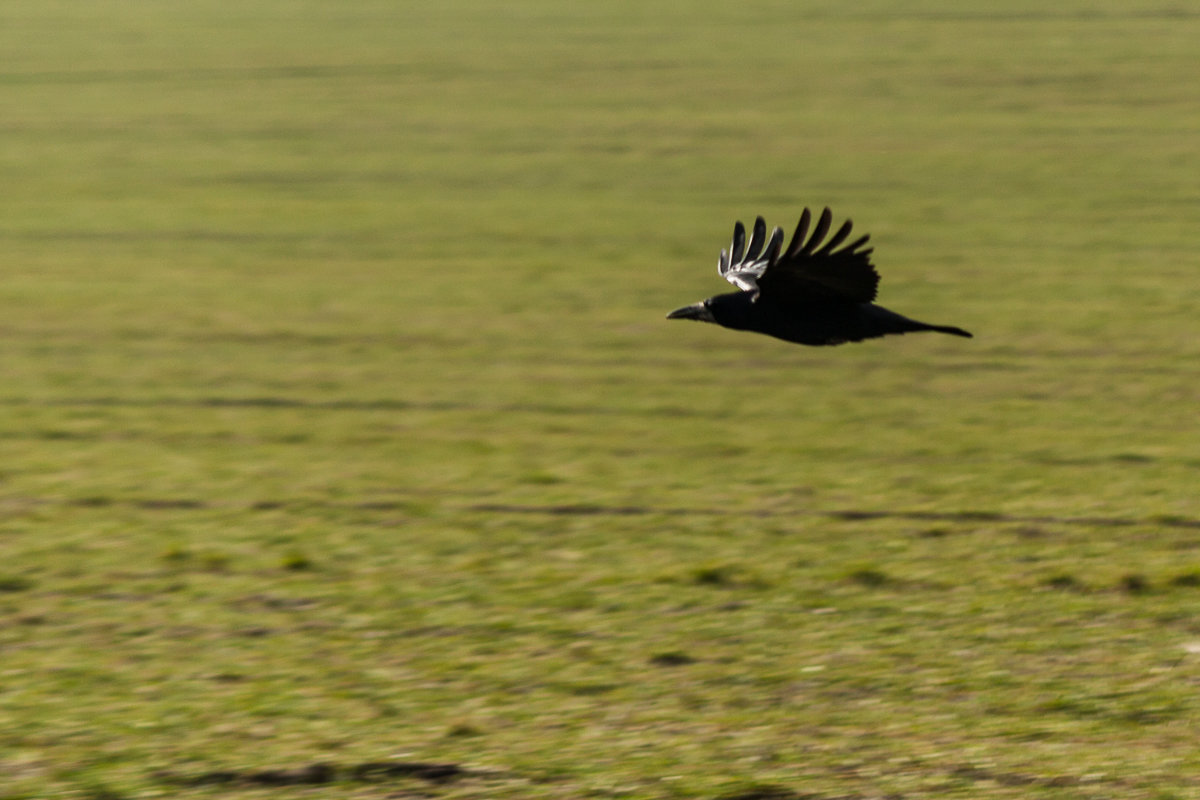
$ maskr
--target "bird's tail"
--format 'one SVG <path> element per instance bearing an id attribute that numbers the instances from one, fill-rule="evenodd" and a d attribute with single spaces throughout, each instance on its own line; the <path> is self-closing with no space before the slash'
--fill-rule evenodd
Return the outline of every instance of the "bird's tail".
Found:
<path id="1" fill-rule="evenodd" d="M 901 334 L 915 332 L 931 331 L 968 338 L 973 338 L 972 334 L 963 329 L 953 326 L 934 325 L 912 319 L 874 304 L 862 304 L 860 308 L 859 322 L 863 327 L 863 335 L 859 338 L 872 338 L 892 334 Z"/>
<path id="2" fill-rule="evenodd" d="M 953 326 L 930 325 L 926 324 L 923 329 L 962 337 L 967 338 L 973 338 L 973 334 L 963 329 Z"/>

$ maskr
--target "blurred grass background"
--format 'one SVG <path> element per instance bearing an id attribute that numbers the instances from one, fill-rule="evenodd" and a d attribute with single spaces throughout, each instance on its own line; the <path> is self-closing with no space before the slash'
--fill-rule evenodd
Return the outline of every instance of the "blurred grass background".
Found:
<path id="1" fill-rule="evenodd" d="M 343 796 L 902 797 L 1192 797 L 1196 795 L 1197 509 L 1197 241 L 1200 15 L 1172 3 L 595 3 L 157 2 L 7 3 L 0 20 L 0 797 L 262 794 L 256 771 L 340 765 Z M 758 215 L 790 229 L 803 206 L 829 206 L 873 235 L 884 306 L 976 332 L 975 341 L 921 335 L 822 350 L 662 319 L 666 311 L 723 290 L 713 266 L 735 220 Z M 474 775 L 453 783 L 352 781 L 352 765 L 399 758 L 463 763 Z"/>

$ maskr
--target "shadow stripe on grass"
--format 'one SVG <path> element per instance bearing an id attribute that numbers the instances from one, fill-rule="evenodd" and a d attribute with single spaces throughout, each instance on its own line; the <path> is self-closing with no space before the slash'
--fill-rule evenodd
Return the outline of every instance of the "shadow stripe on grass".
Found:
<path id="1" fill-rule="evenodd" d="M 1045 515 L 1019 515 L 982 511 L 943 512 L 862 510 L 848 509 L 802 511 L 790 510 L 734 510 L 702 508 L 577 504 L 538 505 L 485 503 L 468 506 L 466 510 L 484 513 L 533 514 L 571 516 L 609 515 L 616 516 L 647 515 L 732 515 L 757 517 L 808 516 L 850 521 L 884 519 L 902 519 L 919 521 L 1033 523 L 1109 527 L 1127 527 L 1143 525 L 1183 528 L 1200 528 L 1200 519 L 1171 515 L 1152 516 L 1147 518 L 1086 516 L 1076 517 Z"/>
<path id="2" fill-rule="evenodd" d="M 859 509 L 800 510 L 788 509 L 725 509 L 709 507 L 686 507 L 573 503 L 556 504 L 476 503 L 456 509 L 473 513 L 544 515 L 553 516 L 730 516 L 768 518 L 808 516 L 842 521 L 899 520 L 966 523 L 993 522 L 1012 524 L 1047 524 L 1092 527 L 1118 527 L 1155 526 L 1167 528 L 1200 529 L 1200 519 L 1178 515 L 1153 515 L 1146 517 L 1026 515 L 974 510 L 942 512 L 926 511 L 890 511 Z M 194 498 L 174 498 L 89 496 L 63 499 L 23 496 L 5 498 L 10 504 L 36 506 L 59 504 L 84 507 L 126 506 L 147 510 L 198 510 L 236 507 L 238 504 L 216 503 Z M 368 511 L 404 511 L 411 508 L 412 500 L 389 500 L 357 502 L 333 502 L 304 498 L 281 498 L 255 501 L 244 505 L 250 511 L 285 510 L 289 508 L 332 508 Z"/>
<path id="3" fill-rule="evenodd" d="M 341 765 L 326 763 L 317 763 L 295 768 L 248 770 L 220 770 L 190 774 L 180 774 L 168 771 L 156 773 L 154 778 L 163 783 L 190 787 L 234 785 L 271 787 L 276 786 L 316 785 L 337 782 L 380 782 L 389 780 L 414 779 L 436 784 L 445 784 L 469 777 L 495 777 L 496 774 L 470 770 L 452 763 L 406 762 L 369 762 L 353 765 Z"/>

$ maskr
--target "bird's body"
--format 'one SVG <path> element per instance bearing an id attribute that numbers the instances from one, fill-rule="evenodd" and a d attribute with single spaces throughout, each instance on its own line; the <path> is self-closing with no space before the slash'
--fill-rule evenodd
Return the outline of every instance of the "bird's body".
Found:
<path id="1" fill-rule="evenodd" d="M 706 302 L 715 322 L 727 328 L 763 333 L 786 341 L 812 346 L 831 345 L 880 337 L 885 335 L 930 330 L 964 336 L 970 335 L 958 328 L 932 325 L 910 319 L 876 304 L 830 301 L 778 303 L 748 290 L 714 296 Z"/>
<path id="2" fill-rule="evenodd" d="M 871 249 L 861 249 L 868 239 L 867 235 L 837 250 L 852 229 L 849 220 L 827 241 L 823 241 L 833 218 L 828 208 L 824 210 L 811 237 L 806 236 L 812 215 L 805 209 L 790 245 L 783 251 L 783 231 L 776 227 L 767 240 L 765 221 L 759 216 L 747 247 L 744 226 L 738 221 L 730 250 L 721 252 L 718 272 L 742 291 L 718 295 L 672 312 L 667 318 L 684 318 L 716 323 L 727 328 L 757 332 L 799 344 L 820 346 L 920 331 L 933 331 L 970 338 L 971 334 L 957 327 L 928 324 L 912 320 L 873 303 L 879 278 L 869 259 Z"/>

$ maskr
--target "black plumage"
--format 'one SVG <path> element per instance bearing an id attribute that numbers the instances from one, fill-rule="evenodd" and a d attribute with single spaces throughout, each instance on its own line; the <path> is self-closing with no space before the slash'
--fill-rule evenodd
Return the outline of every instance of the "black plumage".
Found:
<path id="1" fill-rule="evenodd" d="M 833 217 L 826 207 L 809 235 L 813 215 L 805 208 L 789 245 L 783 250 L 784 231 L 776 226 L 768 238 L 765 221 L 758 217 L 747 243 L 745 226 L 739 221 L 735 226 L 730 249 L 722 251 L 718 263 L 719 274 L 742 291 L 718 295 L 671 312 L 667 318 L 713 322 L 724 327 L 762 333 L 791 342 L 813 346 L 837 344 L 911 332 L 932 331 L 970 338 L 972 334 L 958 327 L 928 324 L 911 319 L 874 304 L 880 277 L 869 260 L 873 249 L 864 247 L 870 238 L 866 234 L 845 245 L 853 227 L 849 219 L 827 240 Z"/>

